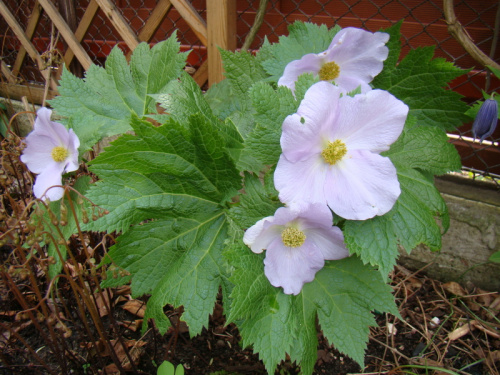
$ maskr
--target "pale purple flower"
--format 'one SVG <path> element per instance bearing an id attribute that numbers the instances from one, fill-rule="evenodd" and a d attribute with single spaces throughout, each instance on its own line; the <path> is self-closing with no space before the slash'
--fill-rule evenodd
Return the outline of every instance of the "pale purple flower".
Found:
<path id="1" fill-rule="evenodd" d="M 21 161 L 26 164 L 29 170 L 38 175 L 33 188 L 34 194 L 37 198 L 48 199 L 55 201 L 61 199 L 64 193 L 63 188 L 59 186 L 62 184 L 62 174 L 68 172 L 74 171 L 79 168 L 78 159 L 78 148 L 80 144 L 79 139 L 72 129 L 67 130 L 62 124 L 50 120 L 51 110 L 43 107 L 38 111 L 33 130 L 25 139 L 26 146 L 21 157 Z"/>
<path id="2" fill-rule="evenodd" d="M 383 70 L 383 61 L 387 58 L 389 50 L 385 45 L 389 39 L 389 34 L 381 32 L 372 33 L 365 30 L 350 27 L 343 29 L 337 33 L 327 50 L 318 54 L 305 54 L 301 59 L 290 62 L 285 68 L 283 75 L 278 81 L 278 85 L 286 86 L 294 91 L 296 81 L 301 74 L 312 73 L 322 80 L 333 82 L 345 92 L 351 92 L 360 86 L 363 93 L 371 90 L 369 83 Z"/>
<path id="3" fill-rule="evenodd" d="M 498 120 L 498 103 L 495 99 L 491 98 L 484 101 L 481 106 L 478 112 L 472 127 L 472 131 L 475 138 L 479 138 L 481 144 L 483 140 L 492 135 L 496 128 Z"/>
<path id="4" fill-rule="evenodd" d="M 374 90 L 353 97 L 342 96 L 339 88 L 327 82 L 318 82 L 308 90 L 296 113 L 284 119 L 281 141 L 282 153 L 274 174 L 274 181 L 281 201 L 287 204 L 299 202 L 320 203 L 327 204 L 335 214 L 347 219 L 356 220 L 363 220 L 384 214 L 392 208 L 400 194 L 400 187 L 397 177 L 396 169 L 389 158 L 379 155 L 382 151 L 386 151 L 402 132 L 409 108 L 388 92 L 381 90 Z"/>
<path id="5" fill-rule="evenodd" d="M 271 284 L 276 287 L 283 287 L 285 294 L 299 294 L 304 284 L 313 281 L 316 273 L 323 267 L 325 260 L 335 260 L 347 257 L 349 253 L 345 246 L 342 232 L 339 228 L 333 226 L 333 217 L 331 212 L 325 204 L 302 205 L 279 208 L 274 215 L 260 220 L 245 232 L 243 240 L 246 245 L 250 247 L 253 252 L 258 253 L 266 250 L 266 256 L 264 262 L 264 272 Z"/>

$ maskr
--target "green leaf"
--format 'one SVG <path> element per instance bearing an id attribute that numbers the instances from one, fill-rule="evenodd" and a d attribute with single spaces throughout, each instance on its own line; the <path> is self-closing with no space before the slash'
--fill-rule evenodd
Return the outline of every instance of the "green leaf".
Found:
<path id="1" fill-rule="evenodd" d="M 188 218 L 165 219 L 134 226 L 127 233 L 117 238 L 117 244 L 110 250 L 109 257 L 113 263 L 131 273 L 132 277 L 131 289 L 134 296 L 139 296 L 148 293 L 152 294 L 147 306 L 145 319 L 153 318 L 161 333 L 165 333 L 170 324 L 163 312 L 164 305 L 184 306 L 183 318 L 189 326 L 191 336 L 200 333 L 203 327 L 208 326 L 208 317 L 212 313 L 219 288 L 226 273 L 225 262 L 221 255 L 228 232 L 227 220 L 222 210 L 217 213 L 206 217 L 204 221 Z"/>
<path id="2" fill-rule="evenodd" d="M 227 79 L 222 80 L 222 81 L 212 84 L 209 89 L 205 92 L 204 96 L 206 101 L 209 105 L 213 113 L 219 118 L 223 120 L 227 118 L 230 114 L 238 110 L 240 106 L 239 102 L 234 94 L 230 81 Z"/>
<path id="3" fill-rule="evenodd" d="M 256 172 L 262 169 L 264 164 L 276 164 L 281 153 L 280 139 L 282 123 L 287 116 L 297 111 L 298 103 L 289 88 L 281 86 L 275 90 L 268 84 L 263 82 L 259 82 L 252 87 L 249 94 L 251 98 L 255 113 L 254 117 L 257 124 L 254 130 L 248 137 L 245 143 L 245 147 L 243 154 L 247 153 L 261 163 L 254 165 L 251 170 Z"/>
<path id="4" fill-rule="evenodd" d="M 248 98 L 246 98 L 242 104 L 234 92 L 234 91 L 229 80 L 225 79 L 218 83 L 212 85 L 204 96 L 207 102 L 215 115 L 222 120 L 230 120 L 235 126 L 238 131 L 241 138 L 246 139 L 249 133 L 253 130 L 255 123 L 253 116 L 253 111 L 248 106 Z"/>
<path id="5" fill-rule="evenodd" d="M 188 118 L 192 115 L 199 115 L 204 116 L 206 120 L 214 124 L 217 123 L 217 119 L 213 114 L 211 108 L 202 94 L 201 89 L 191 76 L 184 71 L 178 80 L 170 81 L 161 94 L 149 95 L 154 98 L 169 115 L 181 124 L 185 124 Z"/>
<path id="6" fill-rule="evenodd" d="M 148 304 L 147 317 L 156 319 L 158 327 L 163 334 L 169 325 L 162 308 L 167 304 L 178 306 L 183 305 L 185 309 L 183 317 L 189 326 L 192 335 L 199 333 L 208 323 L 220 285 L 227 292 L 227 268 L 221 254 L 228 236 L 228 223 L 224 207 L 228 199 L 234 195 L 241 186 L 241 178 L 231 158 L 220 145 L 224 143 L 217 129 L 205 116 L 197 115 L 188 118 L 187 124 L 182 126 L 172 118 L 164 125 L 157 127 L 143 120 L 133 119 L 132 124 L 135 135 L 123 135 L 92 162 L 91 169 L 101 179 L 89 191 L 88 196 L 93 202 L 111 212 L 94 223 L 88 229 L 107 231 L 124 231 L 108 254 L 108 261 L 131 274 L 133 296 L 152 293 Z"/>
<path id="7" fill-rule="evenodd" d="M 239 204 L 233 207 L 229 212 L 230 217 L 242 228 L 248 228 L 255 224 L 259 220 L 265 217 L 274 215 L 275 211 L 282 205 L 277 199 L 273 200 L 259 179 L 255 176 L 246 172 L 244 182 L 245 190 L 245 194 L 241 195 Z"/>
<path id="8" fill-rule="evenodd" d="M 228 320 L 237 322 L 243 339 L 244 346 L 251 345 L 263 361 L 269 373 L 273 373 L 277 365 L 290 353 L 291 360 L 301 364 L 303 374 L 312 374 L 317 357 L 317 339 L 316 316 L 324 334 L 335 347 L 362 364 L 370 327 L 375 323 L 371 313 L 374 309 L 398 314 L 390 287 L 384 283 L 379 273 L 364 264 L 356 257 L 327 262 L 324 268 L 318 272 L 314 281 L 305 285 L 301 293 L 297 296 L 285 295 L 280 288 L 272 287 L 263 272 L 263 254 L 254 254 L 241 243 L 228 249 L 225 255 L 236 270 L 231 277 L 234 287 L 232 294 L 232 309 Z"/>
<path id="9" fill-rule="evenodd" d="M 166 84 L 180 75 L 184 66 L 187 53 L 179 53 L 180 44 L 176 40 L 176 36 L 172 35 L 169 39 L 159 43 L 150 49 L 147 43 L 141 43 L 134 51 L 129 66 L 123 53 L 118 47 L 113 48 L 106 61 L 106 69 L 93 65 L 87 70 L 85 79 L 79 79 L 64 69 L 60 83 L 59 91 L 60 95 L 49 102 L 58 114 L 67 118 L 62 120 L 68 127 L 72 127 L 81 141 L 80 150 L 85 151 L 89 149 L 97 142 L 104 137 L 123 133 L 130 130 L 130 119 L 132 115 L 142 117 L 150 113 L 156 113 L 154 102 L 148 95 L 161 92 Z"/>
<path id="10" fill-rule="evenodd" d="M 419 125 L 426 125 L 435 126 L 445 130 L 452 130 L 468 120 L 466 115 L 467 105 L 460 100 L 462 96 L 451 90 L 444 89 L 450 81 L 466 72 L 441 58 L 433 59 L 434 47 L 424 47 L 411 50 L 401 62 L 393 67 L 389 65 L 376 77 L 372 83 L 375 88 L 387 90 L 399 99 L 405 102 L 410 108 L 409 115 L 414 116 Z"/>
<path id="11" fill-rule="evenodd" d="M 295 91 L 294 93 L 296 101 L 299 103 L 304 99 L 305 94 L 310 87 L 314 84 L 320 81 L 319 77 L 315 77 L 312 73 L 304 73 L 306 74 L 301 74 L 298 78 L 295 84 Z"/>
<path id="12" fill-rule="evenodd" d="M 438 128 L 427 126 L 416 126 L 405 130 L 398 139 L 384 155 L 389 157 L 396 167 L 405 168 L 415 168 L 430 172 L 435 175 L 439 175 L 447 173 L 451 171 L 459 171 L 461 168 L 461 162 L 460 157 L 454 145 L 448 142 L 448 138 L 445 132 Z"/>
<path id="13" fill-rule="evenodd" d="M 348 249 L 360 257 L 364 263 L 379 267 L 379 271 L 385 277 L 393 268 L 396 262 L 398 256 L 397 239 L 391 212 L 383 216 L 377 216 L 371 219 L 363 221 L 356 221 L 352 220 L 346 221 L 343 230 L 344 236 L 344 240 Z"/>
<path id="14" fill-rule="evenodd" d="M 160 127 L 154 127 L 150 123 L 136 119 L 131 123 L 136 135 L 125 135 L 112 143 L 108 149 L 92 162 L 91 170 L 102 179 L 91 188 L 88 197 L 96 204 L 111 212 L 91 225 L 89 229 L 108 231 L 126 231 L 130 225 L 147 219 L 176 217 L 181 216 L 197 219 L 216 214 L 227 199 L 235 194 L 240 185 L 241 180 L 232 160 L 220 146 L 223 142 L 215 129 L 200 116 L 194 116 L 189 119 L 188 130 L 173 120 Z"/>
<path id="15" fill-rule="evenodd" d="M 500 263 L 500 251 L 498 251 L 494 252 L 489 258 L 490 263 L 491 262 Z"/>
<path id="16" fill-rule="evenodd" d="M 495 66 L 491 66 L 487 65 L 488 69 L 490 69 L 493 74 L 499 79 L 500 79 L 500 70 L 494 67 Z"/>
<path id="17" fill-rule="evenodd" d="M 387 33 L 390 35 L 389 41 L 385 44 L 389 49 L 389 53 L 387 58 L 384 62 L 384 70 L 389 69 L 394 69 L 398 62 L 401 51 L 401 33 L 400 31 L 402 23 L 402 20 L 386 29 L 382 29 L 379 31 Z"/>
<path id="18" fill-rule="evenodd" d="M 376 326 L 375 321 L 371 312 L 375 310 L 382 312 L 389 312 L 399 317 L 399 314 L 392 295 L 392 288 L 386 284 L 378 272 L 368 266 L 364 266 L 358 258 L 353 256 L 339 261 L 329 261 L 321 271 L 319 271 L 314 282 L 305 285 L 303 290 L 304 306 L 317 306 L 318 319 L 324 334 L 335 347 L 355 360 L 363 367 L 364 359 L 364 353 L 368 339 L 370 326 Z"/>
<path id="19" fill-rule="evenodd" d="M 446 204 L 431 180 L 415 169 L 409 168 L 398 168 L 398 178 L 401 188 L 401 194 L 390 212 L 382 216 L 378 216 L 365 221 L 346 221 L 344 227 L 344 239 L 349 250 L 359 255 L 363 262 L 379 267 L 381 273 L 385 278 L 395 265 L 398 254 L 397 246 L 400 245 L 409 252 L 418 245 L 422 243 L 427 245 L 433 250 L 438 250 L 441 246 L 441 228 L 435 218 L 440 216 L 444 232 L 448 228 L 449 220 Z"/>
<path id="20" fill-rule="evenodd" d="M 157 371 L 157 375 L 174 375 L 176 374 L 174 365 L 168 361 L 163 361 L 163 363 L 158 367 Z"/>
<path id="21" fill-rule="evenodd" d="M 254 83 L 264 79 L 267 75 L 256 58 L 246 51 L 234 52 L 220 50 L 226 77 L 230 83 L 234 95 L 238 98 L 241 105 L 243 106 L 248 100 L 248 91 Z"/>
<path id="22" fill-rule="evenodd" d="M 6 115 L 7 111 L 7 107 L 4 103 L 0 103 L 0 132 L 1 136 L 5 138 L 7 133 L 9 121 Z"/>
<path id="23" fill-rule="evenodd" d="M 281 36 L 278 43 L 273 44 L 265 43 L 259 53 L 259 59 L 262 60 L 262 65 L 273 81 L 277 82 L 282 75 L 287 64 L 292 61 L 300 59 L 305 55 L 311 53 L 319 53 L 325 51 L 331 43 L 335 35 L 341 28 L 336 26 L 329 30 L 325 25 L 318 25 L 311 23 L 305 23 L 297 21 L 293 24 L 288 26 L 289 36 Z"/>
<path id="24" fill-rule="evenodd" d="M 435 217 L 443 216 L 445 224 L 448 219 L 448 213 L 446 205 L 438 190 L 435 187 L 434 183 L 419 172 L 409 168 L 408 169 L 398 169 L 398 178 L 400 182 L 402 192 L 392 211 L 395 231 L 401 245 L 409 252 L 419 244 L 423 243 L 427 245 L 433 250 L 439 250 L 441 247 L 441 229 L 435 219 Z"/>
<path id="25" fill-rule="evenodd" d="M 152 95 L 171 117 L 181 124 L 187 124 L 190 116 L 197 115 L 204 117 L 206 121 L 219 130 L 219 133 L 225 140 L 224 144 L 236 163 L 239 159 L 240 151 L 243 147 L 243 138 L 239 131 L 231 120 L 222 121 L 213 114 L 210 106 L 197 83 L 187 73 L 183 73 L 179 80 L 171 81 L 163 91 L 163 93 L 158 95 Z"/>

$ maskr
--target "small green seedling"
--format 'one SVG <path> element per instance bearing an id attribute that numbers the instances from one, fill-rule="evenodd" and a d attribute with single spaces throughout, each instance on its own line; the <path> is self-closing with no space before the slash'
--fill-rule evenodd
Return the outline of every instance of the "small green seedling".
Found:
<path id="1" fill-rule="evenodd" d="M 157 375 L 184 375 L 184 367 L 180 364 L 179 364 L 176 369 L 173 364 L 168 361 L 164 361 L 158 368 L 157 371 Z"/>
<path id="2" fill-rule="evenodd" d="M 495 252 L 490 256 L 489 261 L 491 262 L 500 263 L 500 251 L 496 251 L 498 252 Z"/>

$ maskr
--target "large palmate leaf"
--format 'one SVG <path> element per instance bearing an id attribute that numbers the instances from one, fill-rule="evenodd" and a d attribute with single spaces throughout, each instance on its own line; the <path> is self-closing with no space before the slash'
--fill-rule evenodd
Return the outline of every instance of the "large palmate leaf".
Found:
<path id="1" fill-rule="evenodd" d="M 201 115 L 190 117 L 184 127 L 172 119 L 160 127 L 155 127 L 149 123 L 136 118 L 130 123 L 136 135 L 125 135 L 114 142 L 108 149 L 92 162 L 91 170 L 101 178 L 90 190 L 88 196 L 94 203 L 108 210 L 109 214 L 89 225 L 88 229 L 123 232 L 108 255 L 108 261 L 131 274 L 133 295 L 152 294 L 148 316 L 155 317 L 162 332 L 166 329 L 165 321 L 162 317 L 162 308 L 166 303 L 185 307 L 184 318 L 190 327 L 192 334 L 197 334 L 208 321 L 208 315 L 212 312 L 218 290 L 226 277 L 221 251 L 228 232 L 225 204 L 241 185 L 241 179 L 230 156 L 220 146 L 224 142 L 217 129 Z"/>
<path id="2" fill-rule="evenodd" d="M 80 150 L 87 150 L 104 137 L 123 133 L 130 130 L 130 119 L 132 115 L 140 117 L 150 113 L 156 113 L 154 100 L 147 95 L 161 93 L 166 84 L 180 75 L 185 64 L 187 53 L 179 53 L 180 44 L 176 41 L 176 36 L 172 35 L 169 39 L 159 43 L 150 49 L 147 43 L 140 43 L 133 53 L 129 65 L 122 51 L 117 47 L 113 48 L 106 60 L 106 68 L 93 65 L 87 70 L 85 79 L 81 79 L 74 76 L 65 69 L 62 75 L 59 88 L 60 95 L 53 99 L 50 103 L 58 114 L 68 118 L 62 120 L 75 131 L 81 141 Z"/>
<path id="3" fill-rule="evenodd" d="M 378 272 L 365 265 L 355 256 L 343 260 L 327 262 L 324 268 L 318 272 L 314 281 L 306 284 L 300 294 L 296 296 L 282 294 L 282 289 L 271 287 L 263 272 L 262 255 L 255 255 L 241 243 L 235 245 L 225 253 L 236 270 L 231 278 L 235 286 L 231 295 L 233 303 L 229 319 L 235 321 L 242 321 L 239 325 L 244 345 L 251 345 L 263 361 L 269 373 L 273 373 L 278 363 L 285 358 L 288 352 L 292 360 L 300 364 L 304 374 L 312 374 L 317 354 L 317 340 L 316 317 L 321 326 L 323 333 L 337 349 L 353 358 L 362 365 L 370 326 L 375 324 L 371 311 L 375 310 L 397 313 L 390 287 L 386 285 Z"/>
<path id="4" fill-rule="evenodd" d="M 417 119 L 418 124 L 434 126 L 446 130 L 452 130 L 469 119 L 464 115 L 468 108 L 464 102 L 460 101 L 461 95 L 446 88 L 450 81 L 466 72 L 441 58 L 433 58 L 434 52 L 434 47 L 424 47 L 411 50 L 406 57 L 397 64 L 400 48 L 399 24 L 386 30 L 391 36 L 388 44 L 391 48 L 388 60 L 384 63 L 384 70 L 373 80 L 372 85 L 376 88 L 387 90 L 410 107 L 410 115 Z"/>

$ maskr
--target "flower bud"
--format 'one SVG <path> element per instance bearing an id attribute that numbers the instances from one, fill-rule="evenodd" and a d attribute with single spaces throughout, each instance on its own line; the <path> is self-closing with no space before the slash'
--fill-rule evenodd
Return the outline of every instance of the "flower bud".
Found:
<path id="1" fill-rule="evenodd" d="M 497 124 L 498 118 L 498 104 L 496 100 L 491 98 L 485 100 L 481 106 L 478 112 L 472 127 L 472 131 L 475 139 L 479 139 L 480 143 L 494 132 Z"/>

